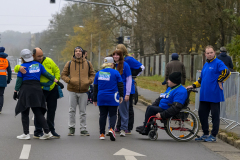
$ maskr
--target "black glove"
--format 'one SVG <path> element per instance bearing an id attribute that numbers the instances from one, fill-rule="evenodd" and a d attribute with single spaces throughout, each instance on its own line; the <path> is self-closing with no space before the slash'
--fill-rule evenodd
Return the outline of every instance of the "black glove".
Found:
<path id="1" fill-rule="evenodd" d="M 13 99 L 16 100 L 17 100 L 18 96 L 17 92 L 14 92 Z"/>
<path id="2" fill-rule="evenodd" d="M 8 85 L 10 82 L 10 80 L 8 80 L 7 83 Z"/>
<path id="3" fill-rule="evenodd" d="M 62 90 L 64 87 L 64 86 L 59 80 L 57 83 L 60 87 Z"/>

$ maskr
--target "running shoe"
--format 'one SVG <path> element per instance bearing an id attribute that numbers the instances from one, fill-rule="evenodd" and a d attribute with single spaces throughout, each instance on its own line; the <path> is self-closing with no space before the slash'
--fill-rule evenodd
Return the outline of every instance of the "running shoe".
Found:
<path id="1" fill-rule="evenodd" d="M 113 129 L 111 128 L 108 133 L 109 133 L 110 139 L 111 141 L 115 141 L 116 139 L 115 133 Z"/>

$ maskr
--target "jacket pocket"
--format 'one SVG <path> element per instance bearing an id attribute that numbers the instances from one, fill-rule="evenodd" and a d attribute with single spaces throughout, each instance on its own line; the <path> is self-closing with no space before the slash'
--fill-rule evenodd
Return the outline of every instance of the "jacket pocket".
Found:
<path id="1" fill-rule="evenodd" d="M 72 88 L 78 88 L 79 86 L 79 81 L 77 79 L 73 78 L 70 79 L 69 87 Z"/>
<path id="2" fill-rule="evenodd" d="M 90 87 L 89 81 L 90 80 L 82 82 L 81 83 L 81 90 L 86 91 L 88 91 L 89 85 Z"/>

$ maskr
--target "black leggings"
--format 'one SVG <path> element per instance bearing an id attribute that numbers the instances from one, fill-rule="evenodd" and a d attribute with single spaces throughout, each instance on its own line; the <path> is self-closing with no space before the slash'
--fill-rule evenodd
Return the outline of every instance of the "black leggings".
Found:
<path id="1" fill-rule="evenodd" d="M 41 126 L 46 134 L 50 133 L 49 132 L 49 128 L 47 124 L 47 122 L 44 116 L 44 115 L 46 111 L 46 110 L 40 107 L 33 107 L 31 108 L 34 114 L 34 117 L 39 124 L 41 124 Z M 29 114 L 30 108 L 28 108 L 22 112 L 21 113 L 22 117 L 20 118 L 22 118 L 22 122 L 24 134 L 29 134 Z"/>

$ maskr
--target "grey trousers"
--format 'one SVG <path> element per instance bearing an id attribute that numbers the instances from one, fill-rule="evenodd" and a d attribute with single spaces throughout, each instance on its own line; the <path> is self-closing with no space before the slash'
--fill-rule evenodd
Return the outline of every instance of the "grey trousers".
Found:
<path id="1" fill-rule="evenodd" d="M 79 106 L 80 123 L 80 130 L 82 131 L 86 130 L 86 109 L 88 97 L 87 93 L 81 93 L 69 92 L 69 102 L 70 106 L 69 111 L 69 128 L 75 128 L 76 118 L 75 119 L 76 111 L 77 106 Z"/>

